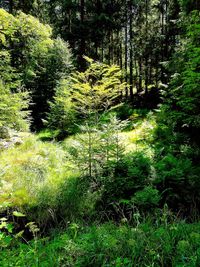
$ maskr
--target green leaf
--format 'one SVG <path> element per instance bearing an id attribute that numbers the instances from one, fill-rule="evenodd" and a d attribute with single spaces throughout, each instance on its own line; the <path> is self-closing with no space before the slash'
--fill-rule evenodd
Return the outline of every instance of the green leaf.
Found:
<path id="1" fill-rule="evenodd" d="M 24 217 L 27 216 L 22 213 L 17 211 L 14 211 L 13 214 L 14 216 L 19 217 Z"/>
<path id="2" fill-rule="evenodd" d="M 15 238 L 19 238 L 22 237 L 22 236 L 24 232 L 24 230 L 23 230 L 19 232 L 15 235 Z"/>
<path id="3" fill-rule="evenodd" d="M 4 218 L 0 218 L 0 221 L 7 221 L 7 218 L 3 217 Z"/>
<path id="4" fill-rule="evenodd" d="M 11 224 L 7 224 L 6 229 L 7 227 L 8 232 L 11 233 L 13 232 L 13 225 Z"/>

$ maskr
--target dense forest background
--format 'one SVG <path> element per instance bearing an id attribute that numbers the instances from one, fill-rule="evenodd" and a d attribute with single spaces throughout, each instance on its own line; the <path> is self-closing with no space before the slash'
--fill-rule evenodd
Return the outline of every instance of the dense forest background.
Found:
<path id="1" fill-rule="evenodd" d="M 0 0 L 0 253 L 0 266 L 169 266 L 200 266 L 200 226 L 199 222 L 200 202 L 200 47 L 200 1 L 196 0 L 30 0 L 23 1 L 13 0 L 8 1 Z"/>

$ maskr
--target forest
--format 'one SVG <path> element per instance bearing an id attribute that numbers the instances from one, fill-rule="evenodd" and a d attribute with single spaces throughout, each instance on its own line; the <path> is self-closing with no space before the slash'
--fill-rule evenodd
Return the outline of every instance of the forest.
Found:
<path id="1" fill-rule="evenodd" d="M 9 0 L 0 0 L 0 266 L 5 267 L 188 267 L 200 267 L 200 0 Z"/>

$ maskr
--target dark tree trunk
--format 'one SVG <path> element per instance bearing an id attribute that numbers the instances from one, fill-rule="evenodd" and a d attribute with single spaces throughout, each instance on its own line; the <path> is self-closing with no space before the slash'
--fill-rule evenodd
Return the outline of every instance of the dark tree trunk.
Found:
<path id="1" fill-rule="evenodd" d="M 13 0 L 10 0 L 9 3 L 9 13 L 13 14 L 14 8 L 14 4 Z"/>
<path id="2" fill-rule="evenodd" d="M 83 55 L 85 55 L 86 48 L 85 37 L 84 27 L 85 11 L 85 0 L 80 0 L 80 19 L 81 25 L 80 29 L 81 27 L 80 43 L 80 47 L 79 51 L 78 60 L 80 70 L 84 70 L 86 66 L 85 60 L 83 59 Z"/>
<path id="3" fill-rule="evenodd" d="M 122 44 L 120 41 L 119 54 L 120 61 L 119 64 L 121 69 L 123 69 L 123 54 L 122 56 L 123 53 L 122 48 Z"/>
<path id="4" fill-rule="evenodd" d="M 147 95 L 148 91 L 148 44 L 147 46 L 148 42 L 148 0 L 146 0 L 145 3 L 145 37 L 146 41 L 145 62 L 145 95 Z"/>
<path id="5" fill-rule="evenodd" d="M 125 59 L 124 63 L 125 71 L 125 82 L 128 83 L 128 17 L 127 15 L 128 7 L 126 2 L 126 17 L 125 32 Z M 128 98 L 128 89 L 126 86 L 126 98 Z"/>
<path id="6" fill-rule="evenodd" d="M 101 61 L 104 62 L 104 41 L 102 39 L 101 52 Z"/>
<path id="7" fill-rule="evenodd" d="M 165 61 L 164 60 L 164 5 L 162 1 L 161 12 L 161 62 Z M 165 80 L 164 79 L 164 72 L 162 64 L 161 66 L 161 81 Z"/>
<path id="8" fill-rule="evenodd" d="M 129 1 L 129 12 L 130 10 L 129 19 L 129 30 L 130 46 L 130 57 L 129 61 L 130 60 L 129 64 L 130 74 L 130 81 L 129 79 L 130 85 L 130 98 L 132 102 L 133 100 L 133 47 L 132 43 L 133 39 L 133 32 L 132 28 L 133 14 L 132 5 L 132 1 Z"/>
<path id="9" fill-rule="evenodd" d="M 139 92 L 143 91 L 142 90 L 142 60 L 140 56 L 139 59 L 139 87 L 138 85 L 139 89 Z"/>

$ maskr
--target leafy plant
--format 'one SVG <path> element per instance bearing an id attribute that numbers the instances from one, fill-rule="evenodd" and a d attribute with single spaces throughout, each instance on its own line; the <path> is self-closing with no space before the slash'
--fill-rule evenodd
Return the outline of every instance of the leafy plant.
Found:
<path id="1" fill-rule="evenodd" d="M 28 124 L 28 120 L 29 110 L 28 112 L 29 100 L 28 94 L 27 92 L 18 90 L 18 92 L 12 92 L 8 85 L 4 84 L 2 80 L 0 80 L 0 128 L 8 127 L 17 130 L 28 130 L 29 122 Z"/>
<path id="2" fill-rule="evenodd" d="M 155 184 L 161 193 L 162 195 L 162 202 L 166 201 L 171 208 L 176 209 L 188 209 L 192 205 L 196 206 L 199 201 L 199 196 L 198 192 L 199 188 L 199 169 L 193 166 L 192 162 L 189 158 L 181 157 L 176 157 L 172 154 L 168 154 L 157 162 L 155 168 L 156 166 L 157 177 L 155 180 Z"/>
<path id="3" fill-rule="evenodd" d="M 105 171 L 103 174 L 103 186 L 102 195 L 100 200 L 97 204 L 97 207 L 105 211 L 113 213 L 117 213 L 120 209 L 120 205 L 125 205 L 123 209 L 123 216 L 127 216 L 125 214 L 130 211 L 130 205 L 132 210 L 132 204 L 131 199 L 137 192 L 141 192 L 141 190 L 145 190 L 144 188 L 149 185 L 150 181 L 151 164 L 149 158 L 145 157 L 142 152 L 135 152 L 126 154 L 117 162 L 113 166 L 110 172 Z M 117 207 L 117 210 L 113 211 L 113 207 Z M 146 192 L 149 192 L 147 187 Z M 117 215 L 120 216 L 120 214 Z"/>
<path id="4" fill-rule="evenodd" d="M 147 210 L 153 207 L 155 207 L 159 205 L 159 202 L 161 198 L 158 190 L 154 188 L 151 186 L 146 186 L 143 190 L 139 191 L 137 191 L 132 199 L 131 199 L 133 203 L 139 207 L 140 208 L 144 208 L 142 209 Z"/>

